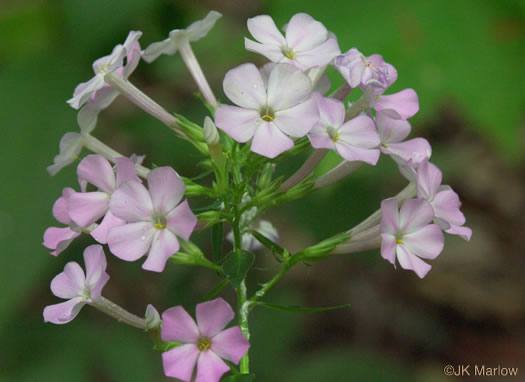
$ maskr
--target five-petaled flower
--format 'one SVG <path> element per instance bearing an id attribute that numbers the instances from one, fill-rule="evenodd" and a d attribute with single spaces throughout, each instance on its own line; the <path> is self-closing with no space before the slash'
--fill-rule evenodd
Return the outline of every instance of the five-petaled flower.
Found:
<path id="1" fill-rule="evenodd" d="M 289 136 L 298 138 L 307 134 L 319 120 L 319 112 L 315 100 L 311 99 L 312 86 L 309 77 L 289 63 L 274 65 L 267 79 L 264 71 L 260 71 L 252 64 L 244 64 L 231 70 L 226 74 L 223 85 L 227 97 L 238 106 L 221 105 L 215 112 L 215 124 L 238 142 L 246 142 L 253 138 L 250 150 L 271 159 L 294 146 L 293 140 Z"/>
<path id="2" fill-rule="evenodd" d="M 147 254 L 149 255 L 142 267 L 147 270 L 159 272 L 163 271 L 168 258 L 179 250 L 180 246 L 177 236 L 188 240 L 197 222 L 196 216 L 191 212 L 187 200 L 179 204 L 184 195 L 185 185 L 176 172 L 170 167 L 160 167 L 151 171 L 147 177 L 149 190 L 137 180 L 129 180 L 125 182 L 114 192 L 110 202 L 110 210 L 114 216 L 126 221 L 128 223 L 113 228 L 109 231 L 108 242 L 111 252 L 123 260 L 134 261 Z"/>
<path id="3" fill-rule="evenodd" d="M 228 323 L 234 318 L 234 313 L 229 304 L 222 299 L 222 297 L 196 305 L 196 322 L 180 305 L 169 309 L 162 314 L 162 322 L 161 337 L 163 341 L 182 343 L 182 344 L 162 354 L 164 371 L 167 376 L 174 377 L 186 382 L 191 381 L 197 364 L 195 382 L 218 382 L 223 374 L 231 368 L 222 360 L 222 358 L 237 364 L 249 349 L 249 344 L 238 326 L 233 327 L 223 330 Z"/>
<path id="4" fill-rule="evenodd" d="M 54 277 L 51 283 L 51 290 L 55 296 L 69 300 L 62 303 L 46 306 L 43 313 L 45 322 L 51 322 L 57 324 L 64 324 L 69 322 L 74 319 L 84 305 L 101 299 L 101 291 L 109 279 L 106 269 L 107 264 L 104 252 L 101 245 L 91 245 L 85 249 L 83 255 L 86 268 L 86 274 L 77 262 L 67 262 L 63 272 Z"/>
<path id="5" fill-rule="evenodd" d="M 434 259 L 442 252 L 444 244 L 444 237 L 439 226 L 431 223 L 434 217 L 434 212 L 431 205 L 425 200 L 420 198 L 407 200 L 399 211 L 397 198 L 388 198 L 381 203 L 382 220 L 380 225 L 382 242 L 381 247 L 381 254 L 384 259 L 395 265 L 396 256 L 402 268 L 412 270 L 422 279 L 432 267 L 419 258 Z"/>

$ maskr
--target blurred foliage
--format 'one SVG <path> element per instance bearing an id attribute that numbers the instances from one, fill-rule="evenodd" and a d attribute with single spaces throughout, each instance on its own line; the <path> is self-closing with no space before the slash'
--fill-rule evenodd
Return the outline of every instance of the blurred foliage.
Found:
<path id="1" fill-rule="evenodd" d="M 379 53 L 397 68 L 400 76 L 392 91 L 413 87 L 419 94 L 421 109 L 413 120 L 415 134 L 436 137 L 435 156 L 452 181 L 465 178 L 459 189 L 472 196 L 473 222 L 489 228 L 474 230 L 473 249 L 452 238 L 448 254 L 471 253 L 463 265 L 473 273 L 454 273 L 453 257 L 444 254 L 434 262 L 435 269 L 427 284 L 434 287 L 417 289 L 410 274 L 394 272 L 375 252 L 350 259 L 335 258 L 295 272 L 269 295 L 269 302 L 289 305 L 328 306 L 351 302 L 353 313 L 324 313 L 305 315 L 258 309 L 253 313 L 251 358 L 258 381 L 321 381 L 354 380 L 393 381 L 426 380 L 410 366 L 424 354 L 435 374 L 448 360 L 460 360 L 472 355 L 448 347 L 461 340 L 493 345 L 498 337 L 484 337 L 474 327 L 485 327 L 508 338 L 508 359 L 523 350 L 512 351 L 512 343 L 519 335 L 514 323 L 523 317 L 523 303 L 512 292 L 524 287 L 509 269 L 524 266 L 511 255 L 516 252 L 512 239 L 489 223 L 494 215 L 519 237 L 523 233 L 514 214 L 523 189 L 515 169 L 523 158 L 525 85 L 522 66 L 525 59 L 524 3 L 520 1 L 465 0 L 461 1 L 350 1 L 286 0 L 256 1 L 90 0 L 3 0 L 0 4 L 0 120 L 4 131 L 0 159 L 5 168 L 0 193 L 0 246 L 2 250 L 0 322 L 0 381 L 162 381 L 161 357 L 142 334 L 118 324 L 87 307 L 72 323 L 64 326 L 43 325 L 41 313 L 44 306 L 58 302 L 47 286 L 67 261 L 79 261 L 87 239 L 79 241 L 56 259 L 41 246 L 42 233 L 54 222 L 50 209 L 63 187 L 76 185 L 74 165 L 51 179 L 45 170 L 58 150 L 58 142 L 66 131 L 76 131 L 76 112 L 65 103 L 77 84 L 91 78 L 91 63 L 123 41 L 129 30 L 143 30 L 142 45 L 163 39 L 171 29 L 187 25 L 213 8 L 225 14 L 212 33 L 193 47 L 214 89 L 225 100 L 220 88 L 225 71 L 245 61 L 264 63 L 264 59 L 243 49 L 243 36 L 248 36 L 245 19 L 264 12 L 273 16 L 278 26 L 285 24 L 295 12 L 309 12 L 337 35 L 343 51 L 355 46 L 367 55 Z M 384 159 L 376 169 L 366 168 L 337 186 L 283 206 L 279 213 L 270 213 L 288 247 L 295 251 L 351 226 L 377 208 L 380 200 L 405 186 L 394 165 Z M 137 263 L 126 263 L 108 256 L 111 280 L 104 294 L 140 315 L 151 302 L 161 311 L 178 304 L 192 305 L 219 281 L 212 272 L 171 266 L 161 275 L 144 273 Z M 148 166 L 170 164 L 187 177 L 201 172 L 194 164 L 195 153 L 160 124 L 121 98 L 101 114 L 95 135 L 123 153 L 145 153 Z M 166 107 L 200 123 L 206 111 L 193 95 L 196 89 L 179 57 L 162 57 L 153 65 L 142 63 L 131 80 Z M 469 137 L 456 146 L 442 137 L 457 134 L 453 127 L 460 126 Z M 478 293 L 474 304 L 463 286 L 466 278 Z M 289 174 L 300 164 L 291 160 L 278 171 Z M 195 236 L 210 253 L 208 232 Z M 485 296 L 496 289 L 501 302 L 495 306 Z M 274 272 L 256 273 L 257 282 L 265 282 Z M 335 156 L 328 156 L 320 170 L 325 170 L 336 162 Z M 505 245 L 487 244 L 493 231 Z M 504 158 L 505 164 L 489 167 L 490 158 Z M 490 321 L 470 323 L 480 313 Z M 493 192 L 488 199 L 476 191 L 481 189 Z M 490 280 L 483 284 L 495 287 L 484 291 L 478 280 Z M 498 363 L 503 355 L 488 355 L 488 359 Z M 331 71 L 334 88 L 342 81 Z M 494 183 L 497 174 L 510 174 Z M 484 279 L 472 272 L 483 269 Z M 451 270 L 440 275 L 438 268 Z M 497 256 L 511 254 L 498 262 Z M 451 291 L 443 285 L 458 286 Z"/>

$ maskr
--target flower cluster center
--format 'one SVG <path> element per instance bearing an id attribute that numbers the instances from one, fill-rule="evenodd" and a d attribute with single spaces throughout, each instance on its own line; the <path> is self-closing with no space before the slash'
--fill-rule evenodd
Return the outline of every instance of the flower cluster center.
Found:
<path id="1" fill-rule="evenodd" d="M 197 345 L 200 351 L 204 351 L 208 350 L 211 346 L 212 345 L 211 340 L 207 337 L 202 337 L 198 339 Z"/>

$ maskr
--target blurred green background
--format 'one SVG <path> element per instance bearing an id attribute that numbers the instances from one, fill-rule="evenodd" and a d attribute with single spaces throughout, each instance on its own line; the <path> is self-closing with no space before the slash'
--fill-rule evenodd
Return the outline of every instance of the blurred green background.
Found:
<path id="1" fill-rule="evenodd" d="M 0 122 L 3 130 L 0 156 L 4 174 L 0 189 L 0 242 L 3 263 L 0 269 L 0 381 L 163 381 L 160 353 L 154 352 L 146 335 L 115 322 L 88 307 L 69 325 L 43 324 L 42 307 L 59 302 L 49 291 L 49 282 L 69 260 L 79 261 L 89 239 L 78 240 L 56 259 L 41 244 L 44 230 L 55 223 L 50 210 L 64 186 L 76 187 L 75 167 L 70 166 L 52 178 L 45 170 L 57 152 L 59 139 L 68 131 L 77 131 L 76 112 L 66 104 L 77 84 L 92 77 L 91 63 L 125 40 L 128 30 L 141 30 L 143 46 L 166 37 L 171 29 L 187 26 L 214 8 L 225 15 L 209 35 L 193 47 L 216 94 L 224 101 L 221 85 L 226 70 L 246 61 L 264 64 L 264 57 L 244 51 L 243 36 L 248 36 L 246 18 L 267 12 L 282 26 L 296 12 L 307 12 L 336 34 L 343 52 L 355 46 L 366 55 L 379 53 L 399 70 L 399 78 L 391 92 L 410 87 L 418 92 L 421 111 L 412 119 L 413 135 L 428 138 L 434 148 L 433 162 L 443 169 L 445 181 L 460 194 L 468 224 L 474 231 L 470 244 L 448 235 L 445 249 L 424 281 L 413 273 L 395 269 L 375 251 L 357 255 L 334 257 L 310 267 L 297 267 L 266 296 L 270 302 L 312 306 L 350 304 L 349 308 L 317 314 L 280 313 L 257 308 L 252 315 L 252 368 L 259 382 L 336 381 L 448 381 L 442 372 L 444 365 L 472 364 L 521 368 L 520 376 L 525 379 L 525 301 L 524 297 L 525 229 L 525 128 L 525 46 L 524 1 L 463 0 L 333 1 L 305 0 L 244 1 L 96 0 L 1 0 L 0 5 Z M 398 192 L 406 183 L 387 157 L 376 168 L 366 167 L 334 186 L 270 212 L 267 216 L 280 230 L 283 245 L 295 251 L 353 225 L 377 209 L 381 200 Z M 108 255 L 110 279 L 103 295 L 141 316 L 149 302 L 162 311 L 177 304 L 195 304 L 219 280 L 213 272 L 169 265 L 163 274 L 142 272 L 140 262 L 128 263 Z M 171 165 L 182 175 L 197 176 L 196 153 L 174 137 L 164 126 L 120 97 L 100 118 L 94 135 L 124 154 L 146 154 L 146 165 Z M 142 62 L 130 80 L 168 109 L 200 122 L 206 111 L 193 94 L 197 90 L 179 57 L 162 57 L 151 65 Z M 269 279 L 274 271 L 251 271 L 254 284 Z M 208 231 L 193 236 L 209 251 Z M 262 267 L 272 264 L 268 256 L 261 255 L 257 263 Z M 291 172 L 300 164 L 292 161 L 280 169 Z M 333 88 L 342 82 L 332 72 Z M 234 304 L 232 294 L 223 295 Z"/>

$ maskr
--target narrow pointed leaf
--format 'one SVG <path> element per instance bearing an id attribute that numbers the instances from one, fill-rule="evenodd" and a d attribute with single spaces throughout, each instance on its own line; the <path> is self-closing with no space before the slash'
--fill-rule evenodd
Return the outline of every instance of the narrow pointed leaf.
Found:
<path id="1" fill-rule="evenodd" d="M 256 304 L 270 309 L 287 312 L 297 312 L 301 313 L 308 312 L 321 312 L 338 309 L 349 307 L 349 304 L 327 307 L 311 307 L 289 306 L 285 306 L 267 303 L 258 301 L 254 303 Z"/>

